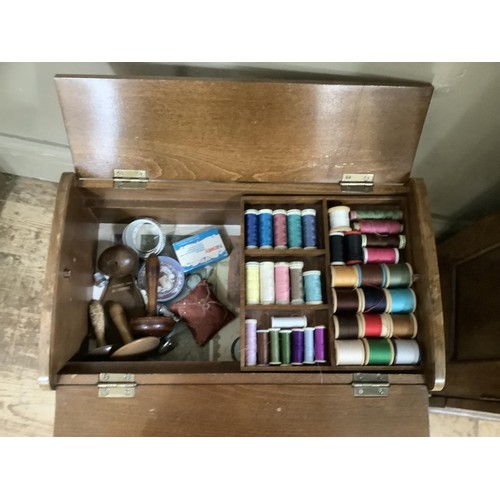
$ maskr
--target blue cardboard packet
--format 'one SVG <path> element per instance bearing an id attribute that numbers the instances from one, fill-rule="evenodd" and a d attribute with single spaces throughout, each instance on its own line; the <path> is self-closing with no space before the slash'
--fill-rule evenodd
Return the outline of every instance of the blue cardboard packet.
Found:
<path id="1" fill-rule="evenodd" d="M 172 244 L 177 257 L 185 273 L 188 273 L 220 261 L 228 257 L 228 253 L 225 247 L 219 232 L 216 228 L 211 228 L 200 233 L 176 242 Z"/>

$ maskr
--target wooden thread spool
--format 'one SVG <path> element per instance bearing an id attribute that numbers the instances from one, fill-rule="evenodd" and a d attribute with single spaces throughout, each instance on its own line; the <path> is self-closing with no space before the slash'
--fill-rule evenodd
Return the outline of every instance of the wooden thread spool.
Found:
<path id="1" fill-rule="evenodd" d="M 393 339 L 392 341 L 394 348 L 395 354 L 394 365 L 412 365 L 420 363 L 421 356 L 420 349 L 417 341 L 413 340 L 407 340 Z"/>
<path id="2" fill-rule="evenodd" d="M 362 289 L 358 288 L 350 289 L 332 288 L 333 309 L 333 313 L 359 313 L 363 312 L 365 306 L 364 299 L 364 295 Z"/>
<path id="3" fill-rule="evenodd" d="M 362 340 L 340 340 L 334 342 L 335 352 L 335 362 L 337 366 L 348 365 L 360 366 L 365 364 L 365 348 Z"/>
<path id="4" fill-rule="evenodd" d="M 161 337 L 171 332 L 176 323 L 172 316 L 157 316 L 157 293 L 160 265 L 158 255 L 152 254 L 146 259 L 146 271 L 148 287 L 148 296 L 147 317 L 135 318 L 131 320 L 130 325 L 133 333 L 138 336 L 143 335 L 148 335 Z"/>
<path id="5" fill-rule="evenodd" d="M 392 336 L 396 338 L 407 339 L 413 339 L 417 336 L 418 328 L 417 320 L 414 314 L 395 314 L 390 316 L 392 324 Z"/>
<path id="6" fill-rule="evenodd" d="M 331 266 L 332 283 L 332 287 L 347 288 L 356 288 L 360 285 L 359 278 L 359 272 L 356 266 Z"/>

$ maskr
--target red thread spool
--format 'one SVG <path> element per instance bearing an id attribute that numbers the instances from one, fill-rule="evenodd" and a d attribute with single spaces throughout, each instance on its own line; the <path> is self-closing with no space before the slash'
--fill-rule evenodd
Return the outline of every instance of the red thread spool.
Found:
<path id="1" fill-rule="evenodd" d="M 361 220 L 353 224 L 353 228 L 367 234 L 398 234 L 403 232 L 403 226 L 400 222 L 391 220 Z"/>
<path id="2" fill-rule="evenodd" d="M 365 264 L 395 264 L 399 262 L 399 250 L 395 248 L 380 248 L 376 247 L 374 248 L 363 248 L 363 259 Z"/>
<path id="3" fill-rule="evenodd" d="M 364 337 L 383 337 L 383 329 L 384 331 L 382 317 L 383 316 L 375 314 L 363 314 L 364 324 Z"/>

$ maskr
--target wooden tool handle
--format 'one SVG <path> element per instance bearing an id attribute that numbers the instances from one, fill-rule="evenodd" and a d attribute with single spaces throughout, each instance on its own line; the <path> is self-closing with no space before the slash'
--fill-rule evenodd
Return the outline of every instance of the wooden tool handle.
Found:
<path id="1" fill-rule="evenodd" d="M 91 322 L 97 341 L 97 347 L 101 347 L 106 345 L 105 332 L 105 316 L 103 307 L 101 303 L 96 300 L 92 300 L 89 305 L 89 313 Z"/>
<path id="2" fill-rule="evenodd" d="M 113 321 L 120 333 L 125 344 L 131 343 L 134 339 L 129 329 L 127 320 L 125 312 L 123 308 L 120 304 L 116 303 L 112 303 L 109 308 L 110 315 Z"/>
<path id="3" fill-rule="evenodd" d="M 159 277 L 160 265 L 158 256 L 155 254 L 151 254 L 146 261 L 146 266 L 147 288 L 148 297 L 147 314 L 149 316 L 157 316 L 157 290 Z"/>

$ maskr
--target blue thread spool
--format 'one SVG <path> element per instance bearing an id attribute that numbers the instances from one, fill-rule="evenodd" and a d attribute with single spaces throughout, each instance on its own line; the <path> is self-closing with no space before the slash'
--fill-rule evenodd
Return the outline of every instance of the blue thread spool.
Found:
<path id="1" fill-rule="evenodd" d="M 385 290 L 387 295 L 388 307 L 388 312 L 395 314 L 406 314 L 413 313 L 416 308 L 416 296 L 413 290 L 409 288 L 402 288 L 400 289 L 389 289 Z"/>
<path id="2" fill-rule="evenodd" d="M 313 270 L 311 271 L 307 271 L 303 273 L 305 295 L 305 300 L 306 304 L 322 304 L 323 302 L 322 298 L 321 283 L 321 271 L 317 270 Z"/>
<path id="3" fill-rule="evenodd" d="M 260 249 L 273 249 L 273 218 L 271 209 L 262 209 L 258 211 L 258 223 L 259 245 Z"/>
<path id="4" fill-rule="evenodd" d="M 247 249 L 254 249 L 258 248 L 258 210 L 253 209 L 249 209 L 244 212 L 245 218 L 245 245 Z"/>
<path id="5" fill-rule="evenodd" d="M 305 209 L 301 211 L 302 225 L 303 247 L 307 249 L 313 249 L 317 248 L 317 240 L 316 217 L 316 209 Z"/>
<path id="6" fill-rule="evenodd" d="M 304 364 L 314 364 L 314 333 L 315 327 L 305 327 L 304 330 L 304 361 L 303 359 Z"/>
<path id="7" fill-rule="evenodd" d="M 292 360 L 291 365 L 302 365 L 304 358 L 304 329 L 292 329 L 292 351 L 291 356 Z"/>
<path id="8" fill-rule="evenodd" d="M 389 299 L 387 295 L 385 290 L 378 288 L 363 288 L 363 290 L 365 301 L 365 306 L 363 312 L 367 313 L 382 314 L 380 313 L 390 312 L 388 306 Z"/>
<path id="9" fill-rule="evenodd" d="M 302 236 L 302 218 L 301 211 L 297 209 L 292 209 L 287 211 L 287 230 L 288 248 L 293 249 L 302 248 L 303 241 Z"/>

